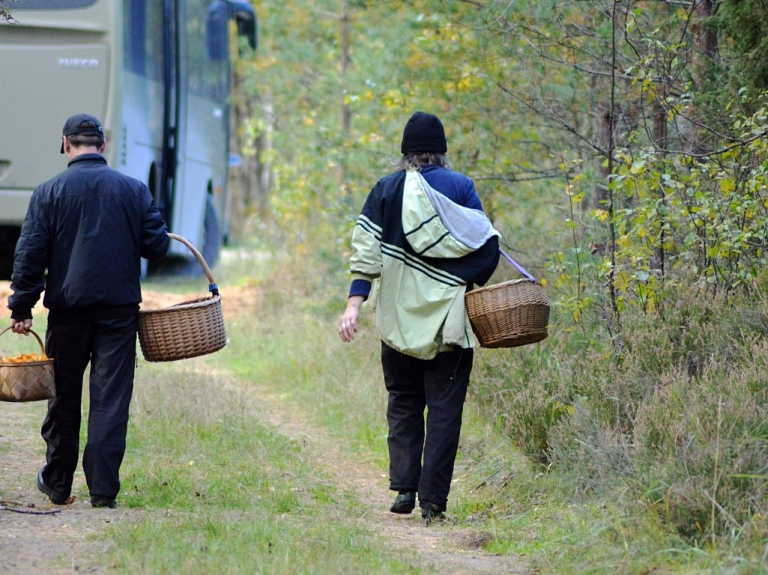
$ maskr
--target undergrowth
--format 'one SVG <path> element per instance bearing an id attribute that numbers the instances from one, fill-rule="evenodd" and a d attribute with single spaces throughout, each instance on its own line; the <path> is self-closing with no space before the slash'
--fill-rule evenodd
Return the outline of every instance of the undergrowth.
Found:
<path id="1" fill-rule="evenodd" d="M 625 573 L 670 572 L 767 573 L 766 483 L 768 468 L 765 365 L 768 360 L 764 298 L 758 288 L 747 297 L 726 299 L 684 289 L 669 294 L 662 317 L 625 314 L 621 335 L 606 333 L 599 320 L 574 325 L 571 315 L 561 314 L 554 296 L 549 338 L 539 344 L 507 350 L 478 350 L 466 411 L 468 431 L 462 442 L 452 498 L 457 519 L 490 534 L 484 546 L 500 552 L 526 554 L 543 573 Z M 324 262 L 327 267 L 305 270 L 284 261 L 254 283 L 260 293 L 264 325 L 251 333 L 263 339 L 251 362 L 263 355 L 280 352 L 297 377 L 289 393 L 311 407 L 317 420 L 363 455 L 385 466 L 383 405 L 373 311 L 363 311 L 361 334 L 352 346 L 341 346 L 336 337 L 336 320 L 343 309 L 346 280 L 342 263 Z M 284 347 L 289 336 L 301 345 Z"/>
<path id="2" fill-rule="evenodd" d="M 486 350 L 478 363 L 474 396 L 490 419 L 549 474 L 555 474 L 571 500 L 581 503 L 610 500 L 621 505 L 624 520 L 651 522 L 686 549 L 702 549 L 718 557 L 715 565 L 733 564 L 735 572 L 766 572 L 768 521 L 768 385 L 765 298 L 760 290 L 738 297 L 711 296 L 688 288 L 666 294 L 669 303 L 660 315 L 625 315 L 620 339 L 612 338 L 595 322 L 586 333 L 555 312 L 549 339 L 534 347 L 500 351 Z"/>

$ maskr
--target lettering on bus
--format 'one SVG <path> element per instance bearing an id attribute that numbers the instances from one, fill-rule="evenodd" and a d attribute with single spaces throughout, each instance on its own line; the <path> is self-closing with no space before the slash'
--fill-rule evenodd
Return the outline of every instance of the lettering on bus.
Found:
<path id="1" fill-rule="evenodd" d="M 98 68 L 100 64 L 98 59 L 92 58 L 59 58 L 58 63 L 60 68 L 70 68 L 93 69 Z"/>

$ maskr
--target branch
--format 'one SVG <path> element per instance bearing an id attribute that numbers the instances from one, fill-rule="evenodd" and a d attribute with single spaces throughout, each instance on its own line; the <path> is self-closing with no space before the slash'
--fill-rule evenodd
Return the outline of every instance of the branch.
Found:
<path id="1" fill-rule="evenodd" d="M 58 509 L 43 510 L 41 511 L 33 510 L 16 507 L 9 507 L 7 502 L 0 501 L 0 511 L 6 511 L 18 513 L 22 514 L 43 515 L 51 515 L 59 513 L 61 511 Z M 0 15 L 4 15 L 1 12 Z"/>
<path id="2" fill-rule="evenodd" d="M 735 143 L 722 147 L 722 148 L 704 153 L 695 153 L 673 150 L 659 149 L 660 152 L 685 156 L 697 159 L 701 159 L 722 154 L 734 149 L 742 147 L 762 137 L 768 136 L 768 129 L 756 135 L 744 140 L 741 139 L 735 140 Z"/>
<path id="3" fill-rule="evenodd" d="M 597 153 L 604 156 L 607 155 L 607 151 L 598 146 L 592 142 L 583 135 L 574 127 L 569 124 L 564 120 L 543 110 L 537 108 L 516 94 L 498 81 L 487 78 L 496 84 L 498 88 L 522 105 L 537 114 L 542 116 L 557 125 L 562 129 L 571 134 L 584 143 L 591 149 Z"/>
<path id="4" fill-rule="evenodd" d="M 506 175 L 501 175 L 473 176 L 473 180 L 478 181 L 494 181 L 499 180 L 509 182 L 518 182 L 533 181 L 549 179 L 554 179 L 563 176 L 562 172 L 559 170 L 552 170 L 548 172 L 544 171 L 535 175 L 533 174 L 525 176 L 519 176 L 514 174 Z"/>

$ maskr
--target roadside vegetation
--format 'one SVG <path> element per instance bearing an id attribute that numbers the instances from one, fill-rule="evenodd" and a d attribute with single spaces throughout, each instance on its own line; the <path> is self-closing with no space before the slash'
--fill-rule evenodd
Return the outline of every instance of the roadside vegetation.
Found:
<path id="1" fill-rule="evenodd" d="M 523 557 L 526 569 L 543 573 L 766 573 L 764 518 L 753 510 L 765 503 L 763 462 L 756 436 L 765 417 L 759 395 L 766 354 L 758 323 L 743 326 L 738 309 L 711 298 L 692 297 L 670 316 L 690 328 L 638 324 L 620 365 L 613 356 L 611 342 L 595 328 L 576 329 L 555 310 L 549 339 L 524 349 L 480 351 L 466 409 L 467 419 L 451 500 L 451 525 L 443 529 L 471 529 L 484 551 Z M 422 572 L 414 556 L 387 548 L 379 534 L 366 528 L 366 516 L 387 511 L 371 508 L 304 458 L 301 445 L 259 420 L 259 395 L 274 397 L 328 435 L 348 461 L 381 471 L 381 490 L 386 490 L 386 422 L 373 315 L 365 315 L 361 335 L 352 345 L 341 345 L 335 330 L 346 281 L 341 258 L 337 267 L 291 264 L 287 255 L 273 254 L 272 259 L 230 259 L 217 270 L 225 299 L 228 285 L 251 290 L 257 305 L 227 319 L 230 345 L 197 365 L 141 363 L 126 466 L 124 506 L 150 510 L 137 524 L 123 523 L 106 533 L 116 544 L 110 558 L 118 572 L 167 572 L 180 564 L 189 573 L 206 573 L 215 566 L 227 572 L 301 573 Z M 695 375 L 682 368 L 670 342 L 675 332 L 690 345 L 684 357 L 705 357 L 704 374 Z M 626 405 L 635 405 L 633 438 L 615 431 Z M 147 288 L 179 290 L 179 286 L 156 279 Z M 584 343 L 589 334 L 603 345 Z"/>
<path id="2" fill-rule="evenodd" d="M 534 556 L 535 567 L 553 572 L 675 572 L 757 573 L 768 571 L 768 446 L 766 402 L 766 247 L 768 243 L 767 147 L 765 9 L 761 2 L 650 2 L 603 0 L 558 3 L 448 0 L 380 3 L 318 0 L 302 8 L 258 1 L 263 33 L 261 52 L 239 66 L 239 137 L 249 155 L 238 181 L 243 215 L 242 239 L 284 246 L 309 280 L 278 280 L 283 291 L 307 281 L 305 313 L 331 322 L 343 307 L 345 259 L 350 232 L 368 189 L 392 166 L 405 120 L 417 108 L 436 113 L 445 121 L 453 167 L 474 178 L 485 208 L 502 234 L 504 248 L 545 284 L 552 303 L 550 338 L 538 344 L 516 350 L 484 350 L 478 354 L 469 406 L 477 420 L 503 436 L 526 458 L 528 473 L 506 471 L 502 462 L 479 491 L 490 495 L 472 516 L 498 522 L 493 545 Z M 517 277 L 503 262 L 491 282 Z M 351 418 L 343 407 L 332 418 Z"/>

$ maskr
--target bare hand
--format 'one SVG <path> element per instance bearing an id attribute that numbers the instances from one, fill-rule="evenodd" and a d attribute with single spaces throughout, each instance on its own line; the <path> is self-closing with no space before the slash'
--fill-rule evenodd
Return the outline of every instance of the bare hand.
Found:
<path id="1" fill-rule="evenodd" d="M 18 319 L 11 319 L 11 327 L 12 331 L 18 334 L 29 335 L 33 323 L 33 319 L 16 320 Z"/>
<path id="2" fill-rule="evenodd" d="M 343 342 L 351 342 L 354 338 L 358 328 L 357 329 L 356 317 L 350 317 L 345 313 L 340 322 L 339 330 L 339 334 Z"/>
<path id="3" fill-rule="evenodd" d="M 348 299 L 347 307 L 341 318 L 338 331 L 341 339 L 347 343 L 352 342 L 358 330 L 357 324 L 360 308 L 363 302 L 363 298 L 360 296 L 353 296 Z"/>

